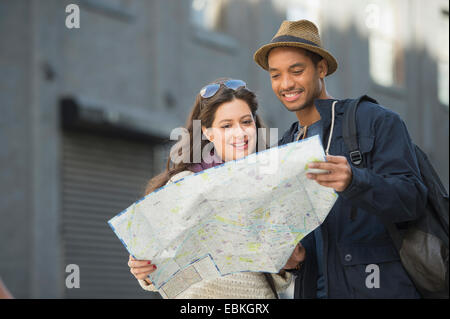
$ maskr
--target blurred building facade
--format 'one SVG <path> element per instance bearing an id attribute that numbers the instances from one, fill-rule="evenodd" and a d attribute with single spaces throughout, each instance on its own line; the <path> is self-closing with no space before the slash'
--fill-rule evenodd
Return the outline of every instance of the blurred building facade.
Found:
<path id="1" fill-rule="evenodd" d="M 253 62 L 252 55 L 260 45 L 270 40 L 283 20 L 310 19 L 318 24 L 324 44 L 339 60 L 339 70 L 326 80 L 329 93 L 338 99 L 368 94 L 403 117 L 414 141 L 426 151 L 448 190 L 449 127 L 448 88 L 448 1 L 442 0 L 313 0 L 77 0 L 1 0 L 0 5 L 0 166 L 0 277 L 17 298 L 159 298 L 156 294 L 143 292 L 127 268 L 128 254 L 105 222 L 142 196 L 147 180 L 163 169 L 167 157 L 169 136 L 172 129 L 183 125 L 197 93 L 203 85 L 219 77 L 241 78 L 257 93 L 260 103 L 260 113 L 269 127 L 277 127 L 281 135 L 296 118 L 284 109 L 271 90 L 269 76 Z M 65 25 L 67 4 L 80 5 L 80 28 L 69 29 Z M 66 265 L 77 264 L 80 270 L 80 288 L 66 288 Z"/>

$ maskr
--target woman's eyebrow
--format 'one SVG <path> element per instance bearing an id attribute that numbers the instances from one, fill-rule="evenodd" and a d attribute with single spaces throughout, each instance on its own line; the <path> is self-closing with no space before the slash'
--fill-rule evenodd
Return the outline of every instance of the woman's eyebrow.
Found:
<path id="1" fill-rule="evenodd" d="M 224 120 L 219 121 L 219 123 L 226 122 L 231 122 L 234 120 L 230 119 L 222 119 Z M 241 120 L 246 117 L 251 117 L 251 114 L 245 114 L 247 115 L 243 115 L 240 119 Z"/>

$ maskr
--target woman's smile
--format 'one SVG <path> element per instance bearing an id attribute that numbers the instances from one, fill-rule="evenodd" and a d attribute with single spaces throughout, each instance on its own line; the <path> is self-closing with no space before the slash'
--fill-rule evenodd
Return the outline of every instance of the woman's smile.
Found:
<path id="1" fill-rule="evenodd" d="M 235 149 L 240 150 L 247 150 L 248 148 L 248 140 L 245 141 L 231 144 Z"/>

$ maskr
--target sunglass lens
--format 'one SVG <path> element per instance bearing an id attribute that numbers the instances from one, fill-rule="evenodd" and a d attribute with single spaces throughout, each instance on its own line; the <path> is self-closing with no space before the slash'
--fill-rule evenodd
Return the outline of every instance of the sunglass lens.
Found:
<path id="1" fill-rule="evenodd" d="M 200 91 L 200 95 L 204 98 L 208 98 L 211 97 L 217 92 L 220 87 L 220 85 L 218 84 L 211 84 L 206 86 Z"/>
<path id="2" fill-rule="evenodd" d="M 240 80 L 230 80 L 223 83 L 229 88 L 235 90 L 241 87 L 246 87 L 246 83 L 244 81 Z"/>

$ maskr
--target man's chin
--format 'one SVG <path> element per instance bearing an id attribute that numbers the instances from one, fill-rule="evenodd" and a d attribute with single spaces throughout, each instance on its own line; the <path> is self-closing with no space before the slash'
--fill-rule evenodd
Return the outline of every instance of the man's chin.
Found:
<path id="1" fill-rule="evenodd" d="M 291 112 L 295 112 L 303 110 L 303 109 L 307 108 L 307 105 L 305 104 L 298 105 L 284 104 L 285 108 L 289 111 Z"/>

